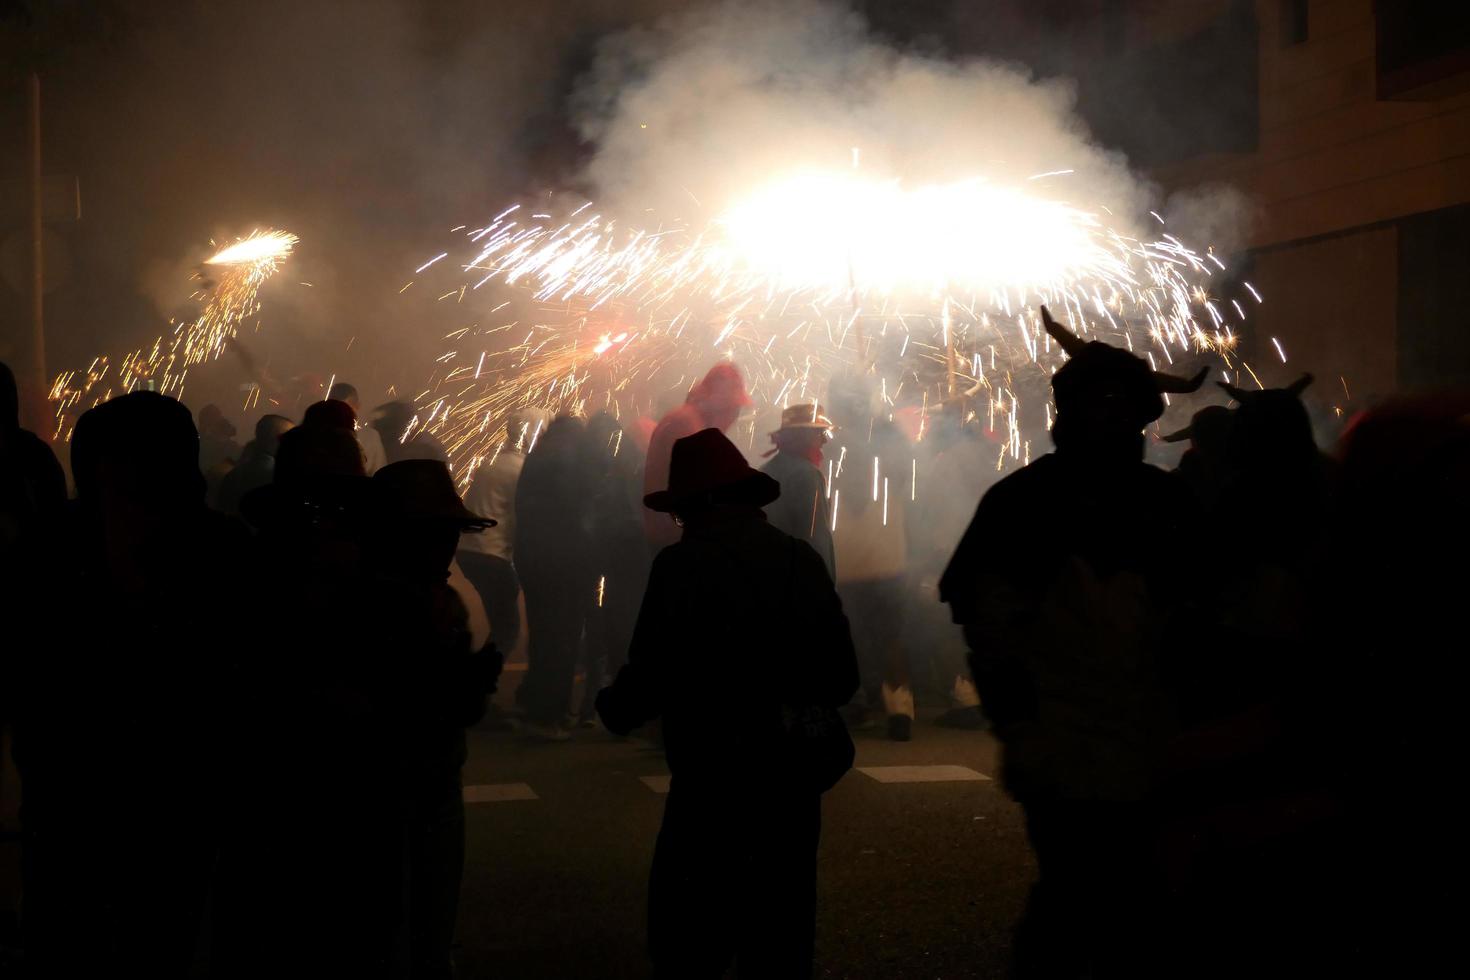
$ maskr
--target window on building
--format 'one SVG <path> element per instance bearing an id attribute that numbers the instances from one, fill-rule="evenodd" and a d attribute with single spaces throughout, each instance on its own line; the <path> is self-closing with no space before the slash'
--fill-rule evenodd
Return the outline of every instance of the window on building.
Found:
<path id="1" fill-rule="evenodd" d="M 1470 5 L 1434 0 L 1395 0 L 1375 5 L 1377 36 L 1376 62 L 1379 98 L 1418 99 L 1440 99 L 1470 91 Z"/>

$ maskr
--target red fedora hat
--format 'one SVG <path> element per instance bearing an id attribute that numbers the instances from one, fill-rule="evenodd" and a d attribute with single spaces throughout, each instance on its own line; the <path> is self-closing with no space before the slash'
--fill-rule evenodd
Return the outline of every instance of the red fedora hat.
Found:
<path id="1" fill-rule="evenodd" d="M 676 512 L 692 504 L 741 502 L 762 508 L 780 495 L 780 484 L 767 475 L 750 467 L 736 446 L 719 429 L 707 428 L 690 436 L 677 440 L 672 447 L 668 488 L 650 493 L 644 497 L 645 506 L 657 512 Z"/>

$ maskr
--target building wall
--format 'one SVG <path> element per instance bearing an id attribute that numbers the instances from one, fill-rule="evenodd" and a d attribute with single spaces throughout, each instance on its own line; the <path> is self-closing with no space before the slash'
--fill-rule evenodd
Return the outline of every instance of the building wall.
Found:
<path id="1" fill-rule="evenodd" d="M 1282 385 L 1308 370 L 1317 377 L 1310 394 L 1319 405 L 1347 408 L 1396 389 L 1400 383 L 1396 341 L 1398 228 L 1390 224 L 1264 249 L 1254 254 L 1252 276 L 1265 301 L 1251 312 L 1254 335 L 1247 358 L 1264 385 Z M 1280 339 L 1288 359 L 1283 365 L 1269 339 Z"/>
<path id="2" fill-rule="evenodd" d="M 1293 0 L 1259 0 L 1261 133 L 1257 153 L 1203 157 L 1162 169 L 1158 175 L 1170 185 L 1226 180 L 1250 194 L 1260 206 L 1249 240 L 1255 248 L 1309 238 L 1470 201 L 1470 94 L 1423 102 L 1377 100 L 1372 0 L 1309 0 L 1309 36 L 1305 42 L 1287 45 L 1282 36 L 1281 7 Z"/>
<path id="3" fill-rule="evenodd" d="M 1292 44 L 1287 31 L 1289 0 L 1255 0 L 1259 32 L 1260 135 L 1255 153 L 1204 155 L 1155 171 L 1168 188 L 1223 182 L 1244 190 L 1256 207 L 1248 237 L 1254 280 L 1266 299 L 1255 315 L 1254 366 L 1272 359 L 1287 374 L 1272 351 L 1261 349 L 1272 335 L 1281 339 L 1296 370 L 1310 370 L 1319 377 L 1318 398 L 1326 392 L 1320 381 L 1330 379 L 1339 398 L 1342 377 L 1357 398 L 1394 390 L 1470 382 L 1470 364 L 1448 363 L 1465 350 L 1470 324 L 1461 295 L 1465 264 L 1438 256 L 1434 243 L 1454 234 L 1455 223 L 1425 222 L 1424 216 L 1470 203 L 1470 92 L 1416 102 L 1378 99 L 1373 0 L 1309 0 L 1307 40 Z"/>

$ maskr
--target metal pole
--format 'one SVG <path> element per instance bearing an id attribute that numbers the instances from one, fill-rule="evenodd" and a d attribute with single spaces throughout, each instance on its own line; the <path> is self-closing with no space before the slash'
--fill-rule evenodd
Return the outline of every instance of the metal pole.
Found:
<path id="1" fill-rule="evenodd" d="M 44 403 L 46 387 L 46 366 L 43 299 L 44 284 L 43 213 L 40 81 L 38 72 L 31 71 L 28 81 L 28 177 L 30 193 L 30 227 L 32 278 L 31 283 L 31 361 L 29 367 L 32 410 L 39 412 L 33 423 L 39 423 L 44 416 Z"/>

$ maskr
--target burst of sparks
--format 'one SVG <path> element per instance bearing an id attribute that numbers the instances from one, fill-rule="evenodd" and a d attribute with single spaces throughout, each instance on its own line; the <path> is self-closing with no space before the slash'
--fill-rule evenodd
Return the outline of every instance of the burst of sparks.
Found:
<path id="1" fill-rule="evenodd" d="M 61 372 L 54 380 L 49 393 L 57 421 L 54 437 L 69 438 L 73 414 L 120 394 L 148 385 L 165 394 L 180 396 L 190 367 L 220 357 L 245 321 L 259 312 L 258 291 L 289 257 L 300 239 L 287 231 L 258 231 L 219 249 L 205 261 L 194 277 L 198 285 L 193 297 L 202 303 L 201 311 L 192 321 L 171 323 L 172 330 L 113 362 L 106 354 L 94 358 L 86 370 Z"/>
<path id="2" fill-rule="evenodd" d="M 933 403 L 955 396 L 973 402 L 1001 440 L 1001 467 L 1028 458 L 1030 429 L 1049 416 L 1046 381 L 1063 359 L 1035 313 L 1041 303 L 1082 336 L 1159 352 L 1160 367 L 1201 352 L 1229 357 L 1238 339 L 1220 310 L 1243 314 L 1238 303 L 1209 290 L 1225 263 L 1163 232 L 1145 240 L 1120 233 L 1100 213 L 1030 193 L 1040 184 L 1007 187 L 978 179 L 914 189 L 848 172 L 800 175 L 762 186 L 703 226 L 628 227 L 587 203 L 556 218 L 552 208 L 512 206 L 484 223 L 465 225 L 461 246 L 418 267 L 454 279 L 427 291 L 445 303 L 468 306 L 472 337 L 440 359 L 422 402 L 447 400 L 429 427 L 457 460 L 482 456 L 507 437 L 506 421 L 517 408 L 534 405 L 552 412 L 638 412 L 687 389 L 717 359 L 738 360 L 756 403 L 779 406 L 819 397 L 839 374 L 866 375 L 883 394 L 884 410 L 922 403 L 921 431 Z"/>

